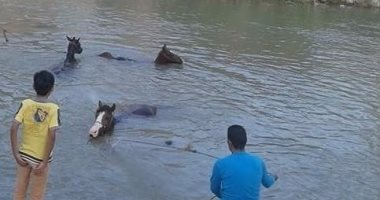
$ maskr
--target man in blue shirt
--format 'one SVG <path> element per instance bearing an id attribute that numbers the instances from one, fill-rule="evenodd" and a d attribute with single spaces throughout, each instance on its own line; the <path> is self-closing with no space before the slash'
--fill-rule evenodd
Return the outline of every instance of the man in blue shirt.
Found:
<path id="1" fill-rule="evenodd" d="M 278 179 L 278 175 L 272 175 L 268 173 L 264 162 L 260 157 L 246 153 L 244 149 L 247 141 L 246 131 L 241 125 L 233 125 L 228 128 L 228 146 L 232 154 L 222 159 L 219 159 L 214 165 L 210 181 L 211 183 L 211 191 L 218 197 L 223 200 L 258 200 L 260 196 L 260 190 L 261 184 L 267 188 L 271 186 Z"/>

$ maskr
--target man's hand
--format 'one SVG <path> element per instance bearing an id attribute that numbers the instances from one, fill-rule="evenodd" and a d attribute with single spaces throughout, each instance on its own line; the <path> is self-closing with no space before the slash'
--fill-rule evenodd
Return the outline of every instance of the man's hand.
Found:
<path id="1" fill-rule="evenodd" d="M 273 176 L 275 181 L 277 181 L 279 177 L 277 176 L 279 175 L 275 174 Z"/>

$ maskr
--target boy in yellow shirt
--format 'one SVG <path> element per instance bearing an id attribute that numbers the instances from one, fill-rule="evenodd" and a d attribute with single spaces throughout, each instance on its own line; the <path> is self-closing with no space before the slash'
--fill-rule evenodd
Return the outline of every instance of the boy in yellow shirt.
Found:
<path id="1" fill-rule="evenodd" d="M 60 125 L 59 112 L 59 108 L 57 104 L 50 102 L 48 98 L 53 90 L 55 79 L 53 74 L 44 70 L 34 74 L 33 87 L 37 95 L 34 98 L 23 100 L 16 114 L 10 130 L 11 143 L 13 155 L 17 163 L 17 170 L 16 185 L 13 200 L 25 200 L 28 185 L 31 187 L 30 200 L 43 200 L 48 176 L 49 163 L 52 161 L 52 152 L 55 142 L 55 137 L 56 131 Z M 21 141 L 18 148 L 17 134 L 20 125 L 22 125 Z"/>

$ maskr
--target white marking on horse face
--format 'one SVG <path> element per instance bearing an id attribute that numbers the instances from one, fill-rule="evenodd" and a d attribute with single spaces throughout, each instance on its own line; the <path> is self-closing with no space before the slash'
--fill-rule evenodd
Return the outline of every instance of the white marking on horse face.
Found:
<path id="1" fill-rule="evenodd" d="M 104 110 L 102 113 L 101 111 L 95 121 L 94 125 L 90 128 L 89 133 L 89 135 L 95 138 L 96 137 L 99 135 L 99 130 L 102 126 L 101 122 L 102 122 L 103 117 L 105 113 Z"/>

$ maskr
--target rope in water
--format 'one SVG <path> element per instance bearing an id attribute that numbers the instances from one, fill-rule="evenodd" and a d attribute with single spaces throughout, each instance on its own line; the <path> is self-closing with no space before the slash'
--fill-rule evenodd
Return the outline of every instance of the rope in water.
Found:
<path id="1" fill-rule="evenodd" d="M 220 159 L 218 157 L 202 152 L 200 152 L 194 149 L 191 149 L 189 146 L 185 148 L 181 148 L 172 146 L 166 146 L 154 143 L 141 141 L 137 140 L 123 139 L 121 141 L 131 142 L 136 143 L 142 144 L 155 146 L 163 148 L 169 148 L 177 150 L 186 151 L 190 152 L 195 153 L 206 156 L 216 159 Z M 166 141 L 167 145 L 171 145 L 171 141 Z M 217 196 L 213 196 L 210 200 L 217 198 Z"/>
<path id="2" fill-rule="evenodd" d="M 172 146 L 167 146 L 159 144 L 148 142 L 141 141 L 137 140 L 125 139 L 123 139 L 118 141 L 122 141 L 136 143 L 141 144 L 154 146 L 162 148 L 168 148 L 177 150 L 190 152 L 195 153 L 206 156 L 216 159 L 220 159 L 219 158 L 210 154 L 204 153 L 205 152 L 200 152 L 194 149 L 189 148 L 189 146 L 185 148 L 176 147 Z M 171 145 L 171 141 L 166 141 L 167 145 Z M 214 196 L 209 200 L 212 200 L 216 198 L 216 196 Z M 91 139 L 89 139 L 88 141 L 89 143 Z"/>
<path id="3" fill-rule="evenodd" d="M 170 143 L 170 144 L 164 145 L 148 142 L 136 140 L 127 139 L 123 139 L 120 141 L 124 141 L 129 142 L 142 144 L 156 146 L 156 147 L 167 148 L 183 151 L 185 151 L 202 155 L 216 159 L 220 159 L 219 158 L 213 155 L 206 153 L 198 151 L 189 147 L 190 146 L 183 148 L 172 146 L 170 146 L 172 141 L 167 141 L 167 143 Z"/>

